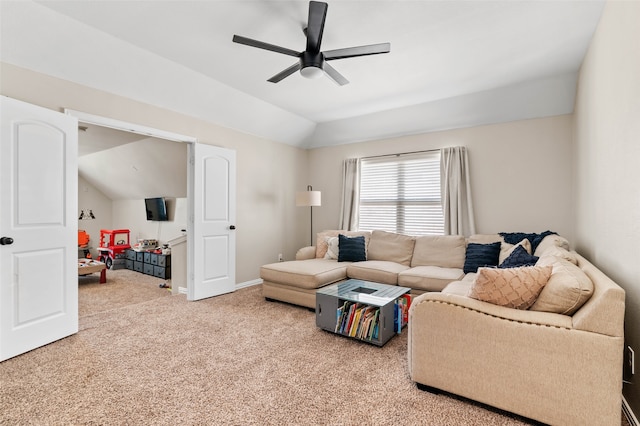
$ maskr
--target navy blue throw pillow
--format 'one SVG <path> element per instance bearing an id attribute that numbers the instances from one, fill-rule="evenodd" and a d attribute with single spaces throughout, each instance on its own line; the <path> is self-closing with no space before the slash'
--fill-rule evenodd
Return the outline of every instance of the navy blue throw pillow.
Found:
<path id="1" fill-rule="evenodd" d="M 517 246 L 512 252 L 499 266 L 499 268 L 511 268 L 527 266 L 534 266 L 540 257 L 529 254 L 523 246 Z"/>
<path id="2" fill-rule="evenodd" d="M 542 241 L 546 236 L 556 234 L 558 233 L 548 230 L 539 234 L 537 233 L 532 233 L 514 232 L 510 233 L 504 232 L 500 232 L 499 235 L 501 235 L 506 243 L 515 245 L 521 241 L 526 238 L 530 241 L 532 247 L 531 248 L 532 253 L 534 253 L 537 247 Z"/>
<path id="3" fill-rule="evenodd" d="M 469 243 L 466 250 L 465 261 L 463 269 L 464 273 L 475 273 L 479 267 L 494 267 L 498 265 L 501 242 L 494 242 L 496 243 L 485 244 Z"/>
<path id="4" fill-rule="evenodd" d="M 351 261 L 366 261 L 365 242 L 365 237 L 363 236 L 349 237 L 341 234 L 338 236 L 339 240 L 338 262 Z"/>

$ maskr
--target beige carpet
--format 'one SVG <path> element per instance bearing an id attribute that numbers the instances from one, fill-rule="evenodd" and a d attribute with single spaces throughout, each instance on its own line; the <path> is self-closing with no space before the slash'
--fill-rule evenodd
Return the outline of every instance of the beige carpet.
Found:
<path id="1" fill-rule="evenodd" d="M 79 318 L 89 315 L 152 300 L 161 297 L 172 296 L 168 290 L 159 288 L 160 283 L 171 285 L 171 280 L 163 280 L 155 277 L 124 269 L 118 270 L 107 270 L 107 284 L 99 284 L 99 274 L 95 273 L 79 277 Z"/>
<path id="2" fill-rule="evenodd" d="M 104 285 L 89 282 L 80 285 L 80 333 L 0 364 L 0 424 L 5 425 L 320 425 L 525 425 L 525 420 L 444 395 L 436 395 L 418 390 L 408 377 L 406 357 L 406 330 L 381 348 L 339 337 L 316 328 L 314 314 L 306 309 L 263 300 L 260 286 L 243 289 L 231 294 L 196 302 L 187 302 L 183 295 L 173 296 L 157 286 L 164 281 L 128 271 L 109 271 L 109 283 Z"/>

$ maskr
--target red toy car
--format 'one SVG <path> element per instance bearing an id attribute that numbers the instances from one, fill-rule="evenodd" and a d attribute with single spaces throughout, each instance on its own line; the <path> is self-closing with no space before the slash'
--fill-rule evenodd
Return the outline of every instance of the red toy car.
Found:
<path id="1" fill-rule="evenodd" d="M 130 249 L 130 231 L 127 229 L 119 229 L 117 230 L 100 230 L 100 247 L 97 249 L 99 253 L 99 260 L 104 263 L 108 269 L 111 269 L 116 259 L 125 259 L 125 250 Z"/>

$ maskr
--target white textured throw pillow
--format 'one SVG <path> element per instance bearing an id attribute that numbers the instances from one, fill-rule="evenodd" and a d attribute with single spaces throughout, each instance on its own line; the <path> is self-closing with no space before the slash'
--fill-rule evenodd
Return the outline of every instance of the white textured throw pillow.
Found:
<path id="1" fill-rule="evenodd" d="M 338 259 L 339 251 L 339 238 L 337 237 L 325 237 L 325 240 L 327 244 L 327 251 L 324 256 L 324 259 L 333 259 L 337 260 Z"/>

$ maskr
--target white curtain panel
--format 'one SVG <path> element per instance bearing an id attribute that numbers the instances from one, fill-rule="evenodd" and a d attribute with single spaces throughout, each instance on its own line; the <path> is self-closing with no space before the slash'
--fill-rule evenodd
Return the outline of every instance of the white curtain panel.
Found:
<path id="1" fill-rule="evenodd" d="M 448 235 L 462 235 L 467 236 L 475 234 L 475 225 L 471 194 L 470 175 L 467 153 L 466 147 L 450 147 L 441 149 L 441 179 L 443 214 L 444 214 L 444 233 Z"/>
<path id="2" fill-rule="evenodd" d="M 358 225 L 358 221 L 360 177 L 360 158 L 351 158 L 344 161 L 343 170 L 343 180 L 342 199 L 339 226 L 340 230 L 357 230 Z"/>

